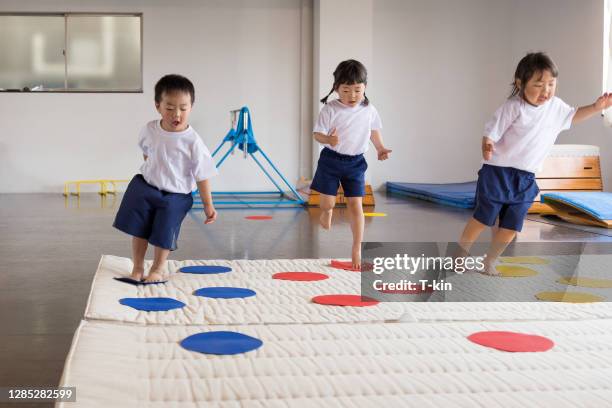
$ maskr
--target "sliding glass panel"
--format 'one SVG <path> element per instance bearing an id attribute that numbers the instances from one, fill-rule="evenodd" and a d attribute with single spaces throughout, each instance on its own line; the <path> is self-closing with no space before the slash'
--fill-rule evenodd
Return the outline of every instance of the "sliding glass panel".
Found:
<path id="1" fill-rule="evenodd" d="M 63 52 L 64 44 L 64 16 L 0 16 L 0 89 L 7 90 L 22 90 L 26 88 L 32 90 L 64 89 L 65 68 Z"/>
<path id="2" fill-rule="evenodd" d="M 69 90 L 105 90 L 140 91 L 142 87 L 141 80 L 141 18 L 137 16 L 88 16 L 68 15 L 67 20 L 67 74 Z"/>

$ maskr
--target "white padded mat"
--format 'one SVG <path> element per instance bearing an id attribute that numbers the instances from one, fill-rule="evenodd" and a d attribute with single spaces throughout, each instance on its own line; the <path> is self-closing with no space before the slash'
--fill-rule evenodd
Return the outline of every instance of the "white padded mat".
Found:
<path id="1" fill-rule="evenodd" d="M 411 303 L 410 315 L 421 321 L 449 320 L 486 320 L 490 321 L 511 320 L 564 320 L 612 318 L 612 288 L 587 288 L 568 285 L 557 282 L 562 278 L 577 278 L 612 279 L 612 272 L 609 265 L 612 265 L 612 255 L 559 255 L 537 257 L 549 263 L 541 264 L 499 263 L 498 265 L 527 268 L 537 272 L 536 276 L 508 278 L 489 277 L 474 273 L 461 275 L 447 274 L 446 282 L 453 284 L 453 291 L 438 292 L 431 295 L 428 302 Z M 585 304 L 556 303 L 536 301 L 535 295 L 540 292 L 585 293 L 601 297 L 605 301 Z M 477 302 L 484 296 L 488 299 L 510 299 L 514 302 Z"/>
<path id="2" fill-rule="evenodd" d="M 170 407 L 181 408 L 204 407 L 427 407 L 612 407 L 612 320 L 597 321 L 416 323 L 287 325 L 203 326 L 144 326 L 107 322 L 83 321 L 76 333 L 60 385 L 77 387 L 77 403 L 57 404 L 61 408 L 84 407 Z M 231 356 L 206 355 L 185 350 L 178 344 L 184 337 L 203 331 L 224 329 L 241 332 L 261 339 L 264 346 L 252 352 Z M 507 353 L 479 346 L 468 341 L 465 336 L 481 330 L 507 330 L 546 336 L 555 342 L 554 349 L 541 353 Z"/>
<path id="3" fill-rule="evenodd" d="M 606 265 L 612 264 L 612 257 L 608 255 L 584 255 L 580 258 L 559 256 L 548 257 L 549 265 L 522 265 L 538 271 L 536 276 L 521 278 L 493 278 L 474 273 L 461 275 L 449 274 L 447 281 L 453 283 L 453 291 L 431 295 L 430 300 L 447 300 L 443 302 L 385 302 L 369 307 L 342 307 L 318 305 L 311 302 L 313 296 L 328 294 L 361 294 L 361 277 L 358 273 L 329 268 L 329 260 L 169 261 L 170 280 L 166 285 L 135 286 L 115 281 L 112 277 L 127 276 L 131 270 L 130 259 L 104 255 L 101 260 L 93 284 L 85 315 L 87 319 L 118 321 L 145 324 L 255 324 L 404 321 L 471 320 L 562 320 L 612 318 L 612 302 L 577 304 L 537 302 L 534 295 L 541 291 L 560 291 L 593 293 L 609 300 L 610 289 L 582 288 L 564 285 L 556 282 L 562 276 L 572 276 L 602 278 L 610 275 Z M 120 304 L 119 299 L 127 297 L 170 297 L 186 303 L 186 307 L 166 312 L 142 312 Z M 210 299 L 193 295 L 194 290 L 212 286 L 228 286 L 249 288 L 257 292 L 257 296 L 243 299 Z M 274 272 L 303 271 L 321 272 L 329 275 L 330 279 L 314 282 L 294 282 L 271 279 Z M 234 270 L 228 274 L 200 275 L 177 273 L 179 267 L 204 264 L 229 266 Z M 483 293 L 491 299 L 498 295 L 500 300 L 513 300 L 513 302 L 465 302 L 476 299 Z M 411 299 L 412 294 L 401 298 Z"/>
<path id="4" fill-rule="evenodd" d="M 405 303 L 384 303 L 371 307 L 336 307 L 319 305 L 311 302 L 313 296 L 329 294 L 360 294 L 360 274 L 328 267 L 329 260 L 275 260 L 201 261 L 168 261 L 168 269 L 170 274 L 169 283 L 162 285 L 135 286 L 116 281 L 112 278 L 129 275 L 132 265 L 130 259 L 104 255 L 101 260 L 93 284 L 85 315 L 87 319 L 109 320 L 147 324 L 241 324 L 349 322 L 398 320 L 408 311 Z M 170 297 L 185 303 L 186 307 L 166 312 L 143 312 L 120 304 L 119 299 L 127 297 Z M 255 291 L 257 296 L 241 299 L 211 299 L 193 295 L 197 289 L 214 286 L 246 287 Z M 318 272 L 330 275 L 329 279 L 313 282 L 296 282 L 271 279 L 276 272 Z M 228 273 L 205 275 L 178 273 L 179 268 L 191 265 L 218 265 L 231 267 L 232 271 Z"/>

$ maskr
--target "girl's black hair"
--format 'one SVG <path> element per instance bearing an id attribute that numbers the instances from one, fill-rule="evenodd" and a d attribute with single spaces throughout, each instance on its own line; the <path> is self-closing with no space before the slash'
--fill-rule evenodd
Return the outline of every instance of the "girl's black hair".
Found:
<path id="1" fill-rule="evenodd" d="M 517 95 L 523 95 L 523 90 L 528 81 L 537 73 L 541 73 L 548 70 L 555 79 L 558 75 L 558 68 L 549 56 L 542 52 L 537 52 L 535 53 L 529 53 L 521 59 L 517 66 L 514 76 L 514 82 L 511 84 L 513 88 L 510 97 Z M 516 85 L 516 80 L 520 80 L 521 86 L 520 88 Z"/>
<path id="2" fill-rule="evenodd" d="M 334 78 L 334 82 L 331 91 L 324 98 L 319 101 L 326 105 L 328 97 L 337 90 L 340 85 L 345 84 L 351 85 L 356 84 L 362 84 L 367 85 L 367 71 L 365 67 L 361 62 L 351 59 L 350 60 L 342 61 L 336 68 L 333 74 Z M 365 106 L 369 104 L 369 100 L 364 91 L 364 101 L 362 102 Z"/>
<path id="3" fill-rule="evenodd" d="M 164 76 L 159 80 L 155 86 L 155 100 L 156 104 L 160 103 L 162 99 L 162 95 L 164 92 L 169 93 L 176 91 L 187 93 L 191 96 L 191 104 L 193 105 L 195 98 L 195 92 L 193 83 L 187 78 L 183 76 L 176 74 L 169 74 Z"/>

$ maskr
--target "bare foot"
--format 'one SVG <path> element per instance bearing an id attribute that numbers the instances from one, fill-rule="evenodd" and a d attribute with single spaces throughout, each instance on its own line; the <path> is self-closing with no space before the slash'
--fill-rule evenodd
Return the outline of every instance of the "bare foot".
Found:
<path id="1" fill-rule="evenodd" d="M 360 244 L 357 246 L 353 246 L 352 251 L 351 257 L 352 267 L 354 269 L 361 270 L 361 246 Z"/>
<path id="2" fill-rule="evenodd" d="M 332 210 L 321 210 L 320 219 L 319 217 L 320 225 L 325 229 L 330 229 L 331 225 L 332 214 Z"/>
<path id="3" fill-rule="evenodd" d="M 134 266 L 131 273 L 130 278 L 131 278 L 137 281 L 141 281 L 143 277 L 144 272 L 144 268 L 142 267 L 136 267 Z"/>
<path id="4" fill-rule="evenodd" d="M 501 277 L 501 274 L 492 263 L 485 262 L 483 270 L 478 272 L 488 276 Z"/>
<path id="5" fill-rule="evenodd" d="M 164 280 L 163 277 L 163 273 L 162 271 L 158 269 L 159 270 L 153 270 L 149 271 L 147 278 L 143 281 L 148 282 L 160 282 Z"/>

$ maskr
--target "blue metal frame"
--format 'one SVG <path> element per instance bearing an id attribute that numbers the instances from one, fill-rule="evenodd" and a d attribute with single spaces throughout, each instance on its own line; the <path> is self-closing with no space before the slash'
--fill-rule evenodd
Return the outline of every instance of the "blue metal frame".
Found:
<path id="1" fill-rule="evenodd" d="M 270 207 L 288 206 L 292 207 L 305 206 L 306 202 L 296 190 L 288 181 L 256 142 L 252 128 L 250 110 L 245 106 L 240 109 L 239 114 L 239 119 L 235 129 L 234 126 L 235 121 L 232 119 L 232 127 L 212 154 L 213 159 L 220 152 L 225 143 L 231 143 L 231 148 L 224 154 L 216 165 L 219 169 L 230 154 L 232 154 L 237 147 L 245 153 L 245 157 L 250 156 L 276 188 L 276 191 L 235 191 L 213 192 L 213 197 L 226 196 L 234 197 L 234 200 L 214 200 L 215 205 Z M 258 151 L 280 179 L 283 181 L 278 183 L 255 155 Z M 275 195 L 276 194 L 280 195 L 278 200 L 260 200 L 256 199 L 246 200 L 242 200 L 241 196 Z M 203 206 L 197 190 L 191 193 L 194 197 L 194 206 Z M 290 191 L 285 191 L 281 186 L 283 182 Z M 234 110 L 232 113 L 239 112 Z"/>

